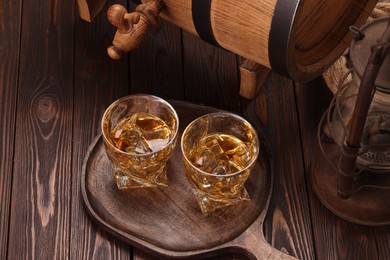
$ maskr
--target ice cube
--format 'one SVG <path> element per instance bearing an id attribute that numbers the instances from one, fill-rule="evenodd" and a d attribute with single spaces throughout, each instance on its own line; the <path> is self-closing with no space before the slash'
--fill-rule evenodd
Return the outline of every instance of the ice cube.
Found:
<path id="1" fill-rule="evenodd" d="M 147 143 L 151 150 L 156 151 L 157 151 L 163 148 L 168 144 L 169 140 L 170 139 L 154 139 L 150 140 L 146 140 Z"/>
<path id="2" fill-rule="evenodd" d="M 134 152 L 138 154 L 144 154 L 149 153 L 154 151 L 149 147 L 149 146 L 145 139 L 142 137 L 136 142 L 136 146 L 134 148 Z"/>
<path id="3" fill-rule="evenodd" d="M 127 130 L 123 130 L 117 142 L 117 147 L 123 151 L 129 152 L 129 151 L 133 150 L 137 142 L 137 141 L 140 137 L 140 133 L 138 131 L 131 129 L 129 130 L 125 129 Z"/>
<path id="4" fill-rule="evenodd" d="M 169 143 L 170 139 L 170 130 L 167 128 L 161 128 L 155 131 L 145 131 L 144 130 L 143 135 L 150 148 L 154 151 L 155 151 L 159 150 L 163 148 Z"/>
<path id="5" fill-rule="evenodd" d="M 118 129 L 114 131 L 113 132 L 114 137 L 112 138 L 119 139 L 123 131 L 123 129 Z"/>
<path id="6" fill-rule="evenodd" d="M 228 173 L 228 172 L 226 167 L 222 165 L 219 165 L 213 169 L 212 173 L 218 175 L 224 175 Z"/>
<path id="7" fill-rule="evenodd" d="M 153 130 L 147 131 L 143 131 L 143 134 L 146 140 L 161 139 L 168 139 L 169 141 L 170 134 L 170 130 L 166 127 L 164 128 L 160 128 Z"/>
<path id="8" fill-rule="evenodd" d="M 196 167 L 203 171 L 210 173 L 212 173 L 214 169 L 218 166 L 218 163 L 215 158 L 213 154 L 208 150 L 204 150 L 201 152 L 196 154 L 196 155 L 193 162 Z"/>
<path id="9" fill-rule="evenodd" d="M 141 132 L 144 139 L 147 143 L 149 148 L 154 151 L 159 150 L 163 148 L 168 144 L 170 140 L 171 132 L 169 128 L 164 121 L 159 118 L 158 117 L 146 114 L 140 114 L 137 118 L 135 122 L 135 127 Z"/>
<path id="10" fill-rule="evenodd" d="M 243 165 L 242 165 L 239 163 L 233 158 L 231 158 L 228 163 L 228 169 L 229 173 L 234 173 L 242 170 L 243 169 L 244 169 Z"/>
<path id="11" fill-rule="evenodd" d="M 215 157 L 217 157 L 222 154 L 224 153 L 223 149 L 222 149 L 217 140 L 213 139 L 211 140 L 206 143 L 206 147 L 213 153 Z"/>

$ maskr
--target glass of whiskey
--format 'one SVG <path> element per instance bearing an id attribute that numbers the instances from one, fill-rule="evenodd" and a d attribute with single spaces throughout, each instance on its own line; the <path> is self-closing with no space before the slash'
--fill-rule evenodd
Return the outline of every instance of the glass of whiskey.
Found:
<path id="1" fill-rule="evenodd" d="M 177 141 L 179 121 L 177 114 L 173 107 L 167 101 L 152 95 L 136 94 L 123 97 L 111 104 L 104 113 L 101 126 L 105 149 L 114 171 L 117 186 L 119 189 L 143 187 L 147 187 L 168 186 L 168 181 L 166 169 L 166 163 L 170 157 L 175 147 Z"/>
<path id="2" fill-rule="evenodd" d="M 249 194 L 243 186 L 255 164 L 259 153 L 259 140 L 256 131 L 246 120 L 239 116 L 232 113 L 224 112 L 210 113 L 196 119 L 187 126 L 183 133 L 181 140 L 181 147 L 186 177 L 192 187 L 193 192 L 200 207 L 202 212 L 211 212 L 219 208 L 235 204 L 243 201 L 250 200 Z"/>

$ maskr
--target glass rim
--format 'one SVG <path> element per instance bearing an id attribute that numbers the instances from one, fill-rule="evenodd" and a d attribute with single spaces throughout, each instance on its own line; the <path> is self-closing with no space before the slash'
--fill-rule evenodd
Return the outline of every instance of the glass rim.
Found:
<path id="1" fill-rule="evenodd" d="M 142 157 L 145 156 L 149 156 L 163 150 L 172 144 L 177 137 L 178 136 L 179 128 L 179 118 L 176 111 L 170 103 L 162 98 L 159 97 L 154 95 L 137 93 L 139 94 L 132 94 L 124 96 L 118 99 L 113 102 L 108 106 L 103 114 L 103 116 L 101 122 L 101 130 L 103 138 L 105 141 L 107 143 L 112 147 L 118 152 L 125 155 L 136 156 Z M 123 151 L 119 149 L 109 141 L 104 132 L 104 119 L 109 110 L 115 105 L 116 105 L 130 98 L 131 97 L 148 97 L 153 98 L 159 101 L 160 101 L 169 107 L 169 108 L 173 113 L 175 117 L 176 123 L 175 132 L 173 136 L 165 146 L 155 151 L 147 153 L 140 154 L 134 153 L 130 153 Z"/>
<path id="2" fill-rule="evenodd" d="M 181 147 L 182 156 L 189 164 L 192 168 L 197 170 L 199 172 L 204 175 L 216 177 L 228 177 L 238 175 L 244 172 L 254 165 L 253 164 L 257 161 L 260 150 L 260 146 L 259 139 L 257 132 L 253 126 L 247 120 L 240 116 L 236 114 L 229 112 L 211 112 L 213 113 L 208 113 L 195 119 L 189 124 L 187 126 L 183 132 L 182 137 L 181 135 L 180 149 Z M 184 146 L 183 138 L 190 127 L 191 126 L 197 121 L 203 118 L 211 116 L 212 115 L 225 115 L 234 117 L 240 120 L 245 122 L 250 128 L 254 134 L 255 140 L 257 144 L 257 148 L 253 157 L 246 167 L 239 171 L 227 174 L 215 174 L 206 172 L 198 168 L 189 160 L 184 152 L 183 144 Z"/>

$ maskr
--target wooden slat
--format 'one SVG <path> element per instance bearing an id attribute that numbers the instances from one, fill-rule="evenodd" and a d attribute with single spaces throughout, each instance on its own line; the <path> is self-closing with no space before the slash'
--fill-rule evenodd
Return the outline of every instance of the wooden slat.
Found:
<path id="1" fill-rule="evenodd" d="M 375 242 L 377 246 L 378 250 L 378 259 L 390 259 L 390 226 L 387 226 L 383 227 L 378 227 L 374 228 L 375 238 Z"/>
<path id="2" fill-rule="evenodd" d="M 75 49 L 75 70 L 74 111 L 73 131 L 74 139 L 72 167 L 72 191 L 70 195 L 72 199 L 70 255 L 70 259 L 132 259 L 132 247 L 116 239 L 99 228 L 86 213 L 82 203 L 80 188 L 80 177 L 84 157 L 90 144 L 96 135 L 101 132 L 100 127 L 101 118 L 106 108 L 116 99 L 129 93 L 128 59 L 113 61 L 108 57 L 106 50 L 114 33 L 114 28 L 107 21 L 105 9 L 90 24 L 78 19 L 76 20 Z M 107 3 L 112 4 L 114 0 Z M 126 5 L 125 1 L 121 3 Z"/>
<path id="3" fill-rule="evenodd" d="M 11 188 L 13 168 L 14 134 L 15 129 L 16 99 L 18 83 L 18 70 L 19 48 L 21 20 L 21 3 L 17 1 L 8 0 L 10 1 L 0 1 L 0 8 L 1 12 L 0 19 L 0 39 L 1 44 L 0 71 L 1 78 L 0 85 L 0 177 L 0 259 L 6 259 L 8 240 L 8 235 L 9 215 L 11 196 Z"/>
<path id="4" fill-rule="evenodd" d="M 184 73 L 185 95 L 185 99 L 228 110 L 238 112 L 240 111 L 239 92 L 238 63 L 236 55 L 225 50 L 213 46 L 201 40 L 197 37 L 187 32 L 183 32 L 183 59 Z"/>
<path id="5" fill-rule="evenodd" d="M 314 259 L 314 247 L 311 226 L 311 220 L 307 198 L 307 193 L 304 172 L 302 152 L 300 146 L 300 133 L 293 86 L 292 81 L 274 74 L 271 75 L 262 90 L 254 101 L 248 105 L 247 113 L 252 122 L 260 129 L 260 136 L 269 142 L 271 151 L 274 177 L 273 192 L 270 207 L 264 225 L 264 230 L 267 241 L 275 248 L 296 257 L 300 259 Z"/>
<path id="6" fill-rule="evenodd" d="M 130 57 L 131 93 L 145 93 L 157 95 L 163 98 L 174 99 L 184 99 L 184 94 L 182 64 L 181 30 L 177 27 L 161 19 L 161 25 L 157 28 L 151 28 L 149 32 L 140 47 L 136 50 L 130 52 Z M 136 5 L 132 3 L 130 5 L 130 11 L 134 10 Z"/>
<path id="7" fill-rule="evenodd" d="M 23 1 L 23 18 L 21 42 L 19 84 L 15 144 L 14 169 L 10 218 L 8 258 L 17 259 L 63 259 L 68 257 L 69 249 L 70 211 L 71 165 L 73 97 L 72 87 L 73 61 L 73 27 L 75 4 L 73 0 L 56 2 L 50 1 L 43 2 L 29 1 Z"/>
<path id="8" fill-rule="evenodd" d="M 311 207 L 311 213 L 313 221 L 313 233 L 315 242 L 316 256 L 320 259 L 390 259 L 390 229 L 388 226 L 375 228 L 351 224 L 339 218 L 331 213 L 317 198 L 314 193 L 310 183 L 308 183 L 308 196 Z M 299 115 L 303 150 L 305 158 L 305 168 L 307 173 L 309 170 L 311 157 L 318 148 L 315 138 L 318 123 L 320 118 L 329 104 L 332 95 L 322 80 L 317 80 L 306 84 L 298 84 L 296 88 Z"/>

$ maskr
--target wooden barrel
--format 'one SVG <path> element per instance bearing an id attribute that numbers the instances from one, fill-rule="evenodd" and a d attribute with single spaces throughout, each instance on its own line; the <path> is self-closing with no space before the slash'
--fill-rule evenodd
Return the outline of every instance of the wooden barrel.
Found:
<path id="1" fill-rule="evenodd" d="M 353 25 L 360 27 L 367 20 L 377 1 L 369 0 L 240 0 L 163 0 L 165 7 L 159 15 L 172 23 L 212 43 L 256 62 L 266 67 L 273 69 L 279 73 L 299 81 L 305 81 L 321 75 L 346 49 L 349 45 L 354 35 L 349 31 L 349 26 Z M 149 1 L 143 0 L 144 3 Z"/>

